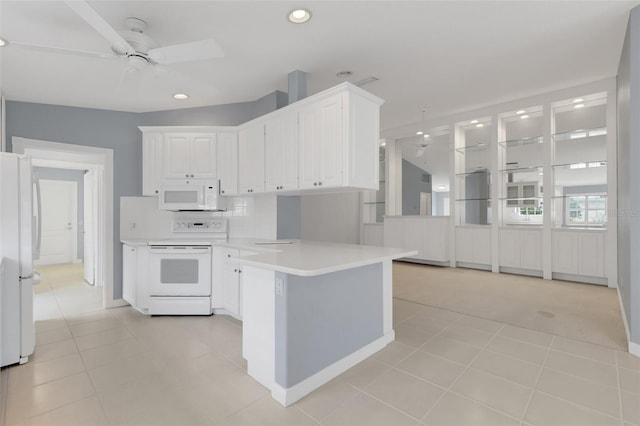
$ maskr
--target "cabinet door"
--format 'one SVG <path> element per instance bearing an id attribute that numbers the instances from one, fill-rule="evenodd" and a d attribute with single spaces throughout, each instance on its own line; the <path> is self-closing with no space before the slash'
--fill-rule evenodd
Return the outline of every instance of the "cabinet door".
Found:
<path id="1" fill-rule="evenodd" d="M 552 240 L 553 244 L 553 260 L 552 271 L 554 272 L 572 274 L 578 274 L 577 253 L 577 234 L 570 232 L 554 232 Z"/>
<path id="2" fill-rule="evenodd" d="M 522 245 L 520 231 L 516 230 L 511 230 L 501 229 L 499 232 L 499 245 L 500 243 L 499 251 L 500 257 L 499 262 L 500 266 L 516 268 L 522 268 L 521 259 L 521 249 Z"/>
<path id="3" fill-rule="evenodd" d="M 334 187 L 342 185 L 342 179 L 345 136 L 342 109 L 343 99 L 342 95 L 336 95 L 301 110 L 299 114 L 300 184 L 301 189 L 329 187 Z"/>
<path id="4" fill-rule="evenodd" d="M 417 255 L 410 256 L 411 258 L 424 259 L 424 221 L 418 218 L 405 218 L 403 226 L 403 248 L 418 251 Z"/>
<path id="5" fill-rule="evenodd" d="M 579 243 L 576 248 L 578 255 L 578 274 L 581 275 L 596 277 L 606 277 L 605 268 L 605 233 L 597 232 L 587 232 L 579 234 L 578 239 Z"/>
<path id="6" fill-rule="evenodd" d="M 456 252 L 456 261 L 466 263 L 475 263 L 474 255 L 473 234 L 473 229 L 458 228 L 456 231 L 456 244 L 455 248 Z"/>
<path id="7" fill-rule="evenodd" d="M 486 265 L 491 265 L 491 229 L 478 228 L 480 229 L 473 229 L 473 241 L 474 259 L 474 263 Z"/>
<path id="8" fill-rule="evenodd" d="M 542 235 L 540 231 L 521 231 L 521 260 L 522 268 L 534 270 L 542 270 L 542 250 L 541 237 Z"/>
<path id="9" fill-rule="evenodd" d="M 424 225 L 423 237 L 424 247 L 423 255 L 425 260 L 444 262 L 449 259 L 448 246 L 449 248 L 448 235 L 448 229 L 449 223 L 441 220 L 426 220 Z"/>
<path id="10" fill-rule="evenodd" d="M 239 255 L 239 251 L 235 249 L 223 249 L 223 271 L 222 275 L 223 281 L 223 305 L 224 309 L 234 316 L 239 316 L 240 312 L 240 290 L 238 266 L 234 259 Z"/>
<path id="11" fill-rule="evenodd" d="M 217 153 L 216 148 L 216 134 L 193 134 L 190 139 L 190 177 L 199 178 L 214 178 L 217 176 L 216 169 L 216 157 Z"/>
<path id="12" fill-rule="evenodd" d="M 237 133 L 218 133 L 217 138 L 217 171 L 220 182 L 220 193 L 224 195 L 234 195 L 238 193 L 238 137 Z"/>
<path id="13" fill-rule="evenodd" d="M 136 306 L 136 289 L 137 267 L 137 251 L 135 246 L 123 245 L 123 277 L 122 281 L 123 285 L 123 298 L 133 306 Z"/>
<path id="14" fill-rule="evenodd" d="M 143 182 L 142 195 L 147 196 L 157 196 L 159 192 L 159 181 L 163 173 L 163 161 L 164 139 L 163 134 L 158 132 L 143 133 L 142 150 L 143 160 L 142 164 L 143 170 Z"/>
<path id="15" fill-rule="evenodd" d="M 290 190 L 298 189 L 298 115 L 296 111 L 276 117 L 265 124 L 265 170 L 266 192 Z"/>
<path id="16" fill-rule="evenodd" d="M 264 177 L 265 173 L 264 158 L 265 149 L 264 144 L 264 124 L 260 124 L 240 130 L 238 137 L 239 190 L 240 194 L 264 192 L 265 188 Z"/>
<path id="17" fill-rule="evenodd" d="M 191 150 L 190 135 L 186 134 L 170 133 L 165 133 L 165 149 L 163 175 L 166 178 L 183 178 L 190 177 L 191 172 L 190 163 Z"/>

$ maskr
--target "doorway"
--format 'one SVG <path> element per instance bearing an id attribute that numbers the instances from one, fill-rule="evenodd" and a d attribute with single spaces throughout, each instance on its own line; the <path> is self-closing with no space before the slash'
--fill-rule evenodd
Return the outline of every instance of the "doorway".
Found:
<path id="1" fill-rule="evenodd" d="M 114 249 L 113 212 L 113 150 L 109 149 L 62 143 L 13 137 L 13 152 L 30 155 L 34 165 L 39 166 L 86 170 L 91 170 L 94 174 L 88 179 L 95 179 L 93 186 L 96 190 L 94 195 L 96 208 L 92 220 L 96 222 L 94 240 L 95 253 L 91 257 L 94 263 L 93 272 L 94 281 L 96 286 L 103 286 L 103 304 L 104 308 L 123 306 L 127 304 L 124 300 L 120 299 L 115 300 L 113 288 Z"/>
<path id="2" fill-rule="evenodd" d="M 78 187 L 77 182 L 64 180 L 56 180 L 40 179 L 42 215 L 42 237 L 40 259 L 33 262 L 38 266 L 79 262 L 77 242 L 78 230 Z"/>

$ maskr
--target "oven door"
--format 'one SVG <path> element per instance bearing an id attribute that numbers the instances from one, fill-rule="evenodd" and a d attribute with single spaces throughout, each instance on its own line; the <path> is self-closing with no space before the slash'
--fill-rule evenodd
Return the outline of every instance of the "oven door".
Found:
<path id="1" fill-rule="evenodd" d="M 211 296 L 211 246 L 151 246 L 149 256 L 149 296 Z"/>

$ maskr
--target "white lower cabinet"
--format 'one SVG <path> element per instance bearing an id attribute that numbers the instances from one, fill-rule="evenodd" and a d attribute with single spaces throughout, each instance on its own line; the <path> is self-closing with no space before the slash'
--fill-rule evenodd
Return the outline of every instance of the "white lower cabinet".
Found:
<path id="1" fill-rule="evenodd" d="M 489 266 L 491 265 L 491 227 L 456 227 L 456 263 L 471 264 Z"/>
<path id="2" fill-rule="evenodd" d="M 552 270 L 554 273 L 602 278 L 606 278 L 606 255 L 605 251 L 606 235 L 606 230 L 583 230 L 560 229 L 552 231 L 553 258 L 552 265 Z"/>
<path id="3" fill-rule="evenodd" d="M 449 259 L 448 246 L 449 248 L 449 217 L 425 216 L 405 216 L 401 217 L 386 217 L 384 224 L 384 246 L 408 249 L 419 251 L 416 255 L 410 257 L 410 259 L 439 263 L 447 263 Z"/>
<path id="4" fill-rule="evenodd" d="M 500 252 L 499 265 L 502 267 L 540 271 L 542 271 L 542 229 L 517 229 L 501 228 L 499 231 L 499 242 Z"/>
<path id="5" fill-rule="evenodd" d="M 214 247 L 213 256 L 213 261 L 212 306 L 214 313 L 223 314 L 228 314 L 239 320 L 242 320 L 242 269 L 235 259 L 239 256 L 243 256 L 254 254 L 254 252 L 234 248 L 218 247 Z"/>
<path id="6" fill-rule="evenodd" d="M 148 306 L 148 287 L 147 282 L 148 246 L 140 246 L 123 244 L 123 275 L 122 279 L 123 287 L 123 298 L 135 308 L 144 313 Z"/>

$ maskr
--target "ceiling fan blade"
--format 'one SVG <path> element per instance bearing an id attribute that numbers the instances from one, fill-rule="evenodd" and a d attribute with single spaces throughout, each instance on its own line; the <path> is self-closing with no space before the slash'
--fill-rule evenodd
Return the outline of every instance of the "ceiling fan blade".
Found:
<path id="1" fill-rule="evenodd" d="M 118 56 L 113 54 L 89 51 L 70 49 L 58 47 L 41 45 L 19 42 L 12 41 L 11 44 L 25 49 L 40 51 L 45 52 L 57 53 L 73 55 L 77 56 L 94 57 L 105 59 L 115 59 L 119 58 Z"/>
<path id="2" fill-rule="evenodd" d="M 81 0 L 67 0 L 66 4 L 78 14 L 83 19 L 115 47 L 119 50 L 128 54 L 135 53 L 135 49 L 112 27 L 87 3 Z"/>
<path id="3" fill-rule="evenodd" d="M 149 50 L 148 55 L 154 61 L 160 64 L 168 64 L 197 61 L 224 57 L 224 53 L 222 49 L 214 39 L 205 39 L 204 40 L 162 47 Z"/>

